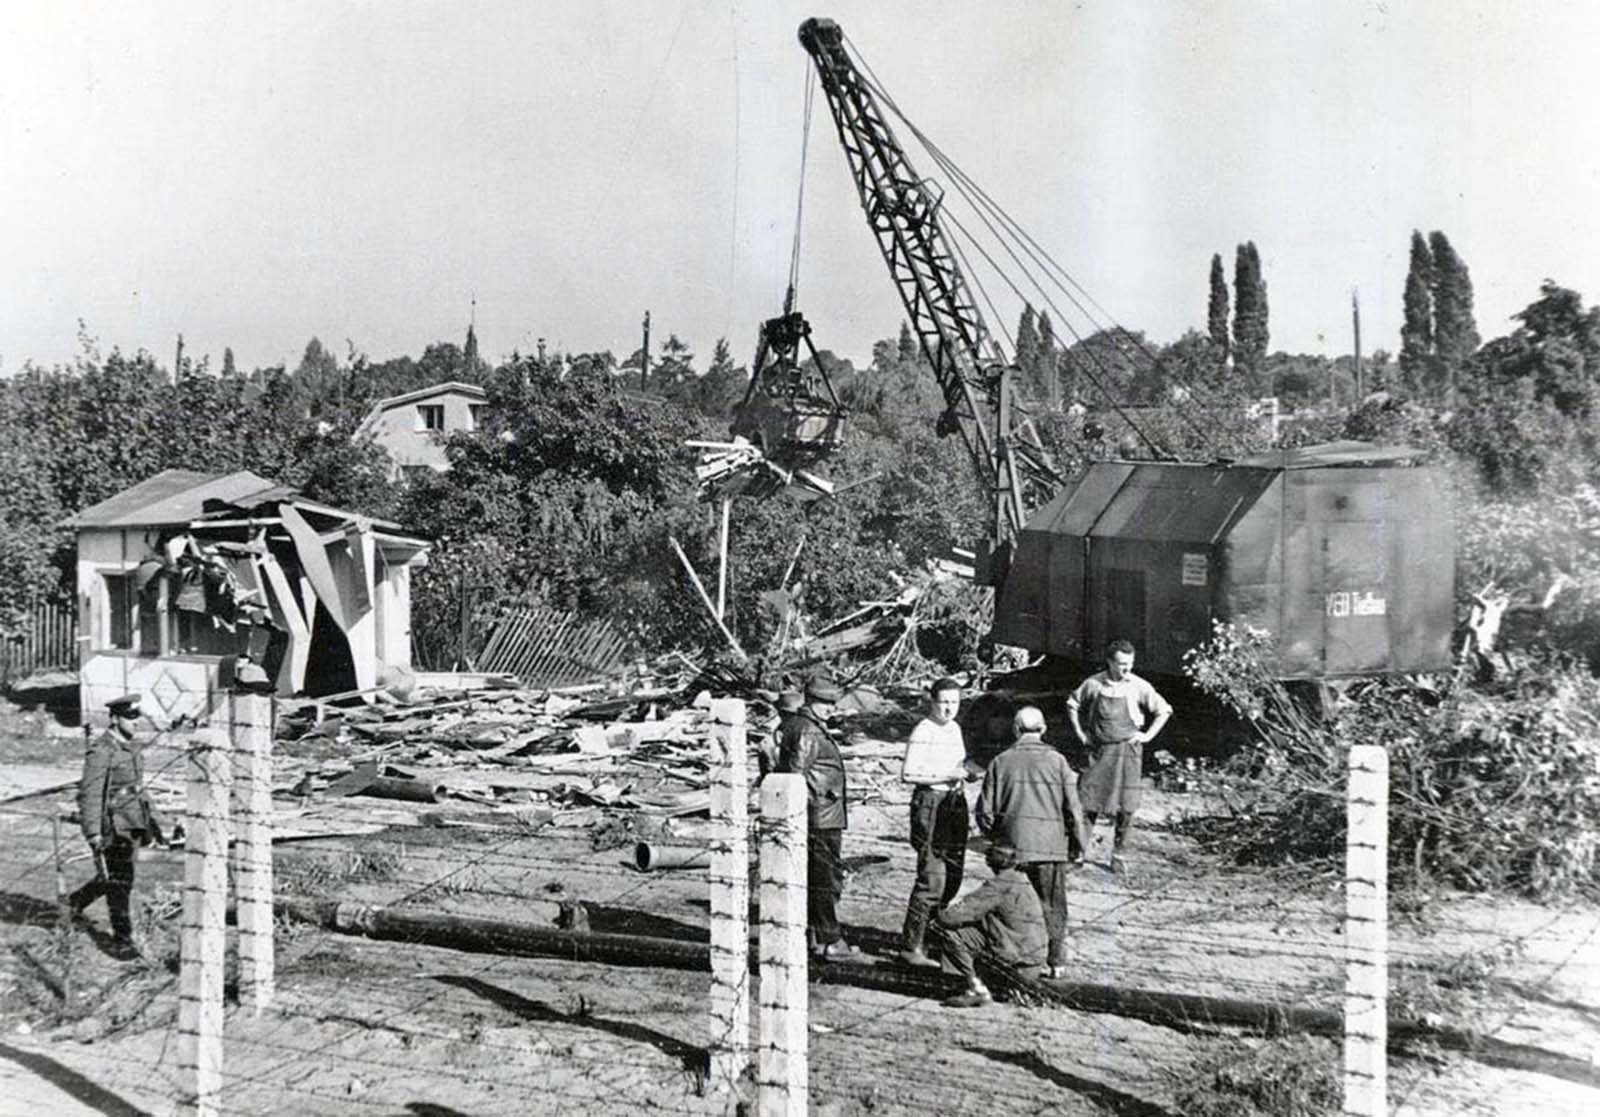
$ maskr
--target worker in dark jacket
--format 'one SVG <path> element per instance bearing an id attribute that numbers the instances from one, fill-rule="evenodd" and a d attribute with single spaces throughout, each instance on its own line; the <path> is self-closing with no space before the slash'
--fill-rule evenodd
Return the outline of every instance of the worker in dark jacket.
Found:
<path id="1" fill-rule="evenodd" d="M 848 824 L 847 790 L 843 758 L 825 723 L 842 694 L 837 685 L 816 677 L 806 683 L 803 706 L 780 722 L 777 772 L 801 774 L 806 780 L 808 795 L 808 921 L 812 952 L 819 961 L 859 958 L 860 950 L 843 940 L 835 909 L 843 886 L 842 835 Z"/>
<path id="2" fill-rule="evenodd" d="M 984 854 L 994 876 L 976 892 L 939 913 L 936 920 L 943 930 L 942 951 L 944 961 L 968 982 L 967 991 L 944 1002 L 949 1007 L 976 1007 L 992 1002 L 992 994 L 976 972 L 976 959 L 980 954 L 994 966 L 1018 975 L 1033 975 L 1046 961 L 1049 937 L 1043 907 L 1030 879 L 1017 867 L 1017 850 L 1007 842 L 995 841 Z"/>
<path id="3" fill-rule="evenodd" d="M 1051 978 L 1065 977 L 1066 930 L 1068 910 L 1066 886 L 1070 855 L 1067 826 L 1071 826 L 1080 843 L 1087 849 L 1087 829 L 1078 796 L 1076 774 L 1061 753 L 1041 740 L 1046 727 L 1042 712 L 1035 706 L 1024 706 L 1013 716 L 1014 743 L 993 760 L 986 772 L 977 808 L 978 826 L 991 841 L 1002 841 L 1015 847 L 1019 866 L 1035 887 L 1043 906 L 1049 935 L 1047 964 Z"/>
<path id="4" fill-rule="evenodd" d="M 132 936 L 130 905 L 134 877 L 135 849 L 163 839 L 158 822 L 145 789 L 142 752 L 145 743 L 134 735 L 139 713 L 139 695 L 128 693 L 108 703 L 111 726 L 89 744 L 77 798 L 81 829 L 96 858 L 96 877 L 73 893 L 68 902 L 75 918 L 94 900 L 106 896 L 113 935 L 112 954 L 127 959 L 137 955 Z"/>

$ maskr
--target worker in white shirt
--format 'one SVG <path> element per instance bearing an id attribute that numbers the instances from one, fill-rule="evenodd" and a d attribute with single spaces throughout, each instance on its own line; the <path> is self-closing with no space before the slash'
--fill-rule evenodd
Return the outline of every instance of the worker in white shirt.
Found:
<path id="1" fill-rule="evenodd" d="M 928 924 L 954 899 L 962 883 L 969 824 L 968 804 L 962 784 L 977 775 L 968 765 L 961 728 L 955 720 L 960 700 L 960 684 L 945 676 L 929 687 L 930 702 L 927 716 L 916 725 L 908 739 L 901 779 L 914 787 L 910 807 L 910 841 L 917 855 L 917 874 L 904 923 L 901 958 L 907 965 L 936 966 L 923 947 Z"/>

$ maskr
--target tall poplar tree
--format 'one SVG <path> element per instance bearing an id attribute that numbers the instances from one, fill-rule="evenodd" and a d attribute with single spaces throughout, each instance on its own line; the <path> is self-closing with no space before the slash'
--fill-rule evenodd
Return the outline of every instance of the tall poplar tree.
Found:
<path id="1" fill-rule="evenodd" d="M 1428 359 L 1434 354 L 1434 261 L 1427 242 L 1419 230 L 1414 230 L 1411 239 L 1409 268 L 1403 295 L 1404 314 L 1399 361 L 1403 379 L 1414 393 L 1428 383 Z"/>
<path id="2" fill-rule="evenodd" d="M 1038 329 L 1038 346 L 1033 363 L 1033 378 L 1040 388 L 1042 396 L 1053 409 L 1058 409 L 1060 402 L 1060 387 L 1058 373 L 1059 352 L 1054 335 L 1052 323 L 1047 310 L 1039 314 Z"/>
<path id="3" fill-rule="evenodd" d="M 1229 296 L 1224 267 L 1220 254 L 1214 254 L 1211 262 L 1208 310 L 1208 332 L 1220 365 L 1226 362 L 1230 352 L 1229 325 Z"/>
<path id="4" fill-rule="evenodd" d="M 1435 351 L 1448 368 L 1455 368 L 1479 348 L 1480 338 L 1474 322 L 1472 286 L 1466 265 L 1456 253 L 1444 233 L 1436 230 L 1430 234 L 1429 243 L 1433 263 L 1432 290 Z"/>
<path id="5" fill-rule="evenodd" d="M 1252 379 L 1260 374 L 1267 351 L 1269 339 L 1267 293 L 1257 248 L 1251 240 L 1236 248 L 1234 287 L 1233 354 L 1235 368 Z"/>
<path id="6" fill-rule="evenodd" d="M 1015 358 L 1017 366 L 1025 376 L 1031 375 L 1038 352 L 1039 340 L 1036 311 L 1031 304 L 1025 304 L 1017 326 L 1015 345 Z"/>

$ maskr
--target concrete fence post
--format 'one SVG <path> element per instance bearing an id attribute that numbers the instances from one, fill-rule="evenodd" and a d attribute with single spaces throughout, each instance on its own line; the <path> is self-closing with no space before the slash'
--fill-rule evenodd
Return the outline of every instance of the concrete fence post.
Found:
<path id="1" fill-rule="evenodd" d="M 711 839 L 710 889 L 712 988 L 711 994 L 710 1083 L 714 1090 L 733 1090 L 750 1062 L 749 895 L 748 766 L 744 702 L 734 699 L 715 701 L 712 706 L 712 778 L 710 791 Z"/>
<path id="2" fill-rule="evenodd" d="M 1383 1117 L 1387 1114 L 1386 1087 L 1387 998 L 1387 864 L 1389 768 L 1387 750 L 1381 746 L 1351 746 L 1348 761 L 1347 809 L 1348 813 L 1345 934 L 1347 951 L 1344 1038 L 1344 1113 L 1353 1117 Z"/>
<path id="3" fill-rule="evenodd" d="M 272 792 L 273 700 L 268 696 L 235 692 L 229 702 L 234 772 L 232 804 L 235 820 L 234 871 L 237 901 L 240 1003 L 251 1007 L 258 1014 L 272 1003 L 275 985 L 272 837 Z"/>
<path id="4" fill-rule="evenodd" d="M 231 788 L 231 748 L 224 731 L 209 730 L 196 734 L 189 744 L 185 852 L 185 875 L 180 940 L 178 1061 L 181 1091 L 177 1111 L 185 1117 L 212 1117 L 221 1113 L 223 1050 L 223 999 L 229 808 Z"/>
<path id="5" fill-rule="evenodd" d="M 807 830 L 806 826 L 807 788 L 803 775 L 770 773 L 761 784 L 760 892 L 758 1058 L 759 1112 L 766 1117 L 804 1117 L 808 1110 L 808 1079 Z"/>

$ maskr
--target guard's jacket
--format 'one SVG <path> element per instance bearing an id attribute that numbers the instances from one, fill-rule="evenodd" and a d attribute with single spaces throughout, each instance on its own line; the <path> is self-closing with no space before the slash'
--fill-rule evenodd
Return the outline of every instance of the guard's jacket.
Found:
<path id="1" fill-rule="evenodd" d="M 848 827 L 846 778 L 842 756 L 832 737 L 808 706 L 784 717 L 779 728 L 779 755 L 775 771 L 804 775 L 808 789 L 808 824 L 812 830 L 842 830 Z"/>
<path id="2" fill-rule="evenodd" d="M 103 837 L 108 841 L 121 840 L 145 845 L 158 834 L 158 822 L 145 790 L 142 751 L 135 742 L 124 739 L 114 730 L 107 730 L 94 739 L 88 747 L 77 801 L 82 831 L 87 840 Z"/>

